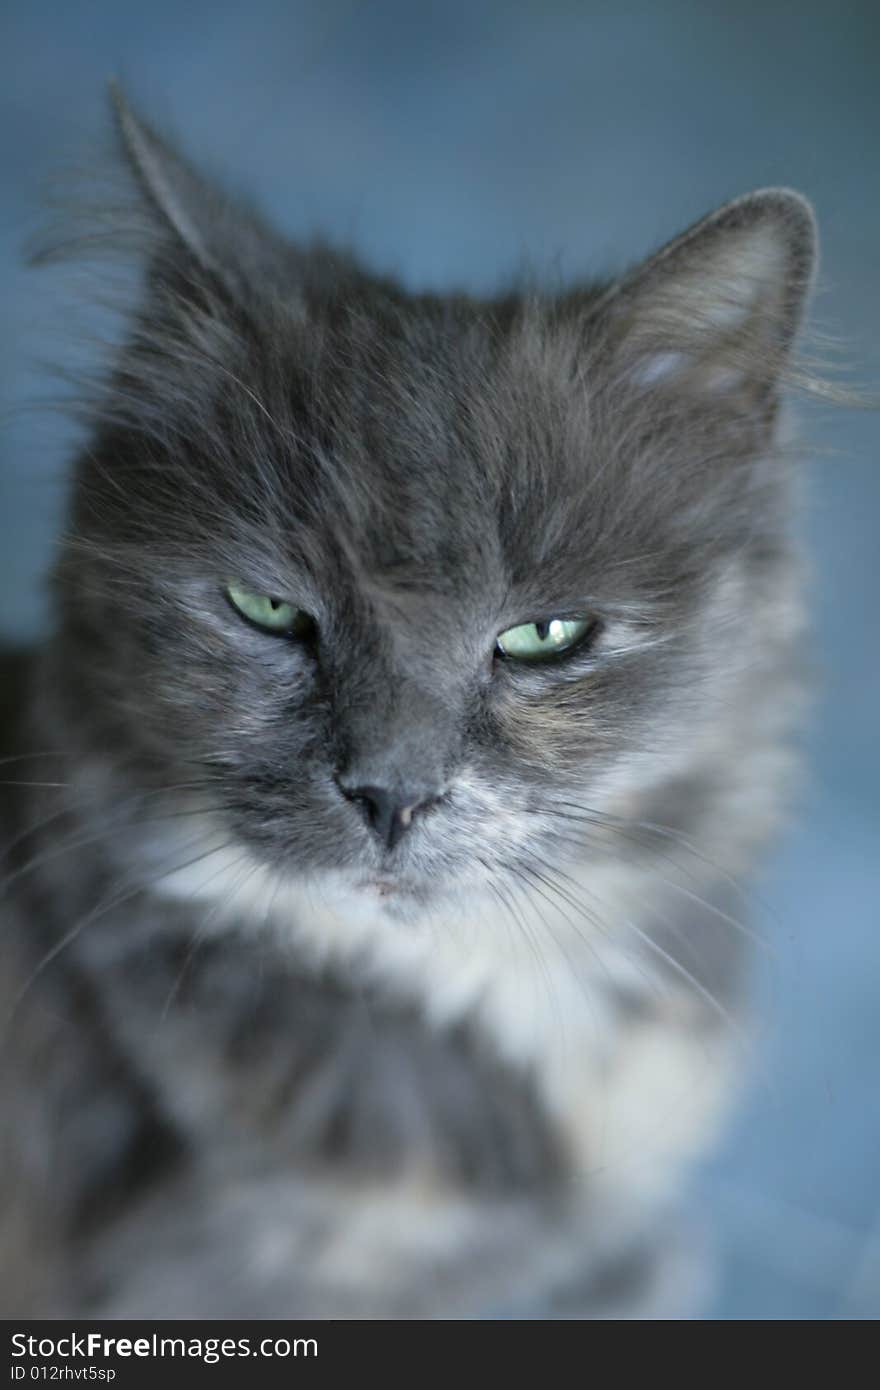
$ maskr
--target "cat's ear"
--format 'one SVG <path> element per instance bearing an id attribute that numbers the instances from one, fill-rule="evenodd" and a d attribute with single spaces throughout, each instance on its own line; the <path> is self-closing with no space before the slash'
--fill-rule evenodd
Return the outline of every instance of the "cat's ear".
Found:
<path id="1" fill-rule="evenodd" d="M 113 81 L 109 86 L 109 94 L 118 134 L 127 164 L 148 207 L 175 239 L 179 247 L 205 269 L 216 271 L 217 267 L 209 245 L 209 230 L 218 213 L 218 197 L 205 181 L 179 153 L 148 124 L 133 111 L 120 86 Z"/>
<path id="2" fill-rule="evenodd" d="M 681 235 L 616 285 L 601 306 L 617 366 L 636 389 L 672 390 L 741 402 L 744 397 L 754 400 L 772 393 L 785 370 L 813 279 L 816 257 L 816 228 L 811 206 L 801 195 L 786 189 L 767 189 L 747 195 L 725 205 Z"/>
<path id="3" fill-rule="evenodd" d="M 249 266 L 259 263 L 262 288 L 269 288 L 281 253 L 278 238 L 242 200 L 230 198 L 207 179 L 152 126 L 135 113 L 118 84 L 110 85 L 110 96 L 121 149 L 152 229 L 146 245 L 154 280 L 172 282 L 178 294 L 187 286 L 194 295 L 200 286 L 223 291 L 240 305 L 249 304 L 259 287 L 250 283 Z"/>

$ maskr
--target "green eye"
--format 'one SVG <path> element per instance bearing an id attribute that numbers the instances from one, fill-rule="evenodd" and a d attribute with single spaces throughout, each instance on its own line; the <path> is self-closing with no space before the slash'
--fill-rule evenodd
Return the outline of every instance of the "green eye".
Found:
<path id="1" fill-rule="evenodd" d="M 230 581 L 226 587 L 226 593 L 231 603 L 241 615 L 257 626 L 269 632 L 305 637 L 313 628 L 313 623 L 307 614 L 285 602 L 267 595 L 253 593 Z"/>
<path id="2" fill-rule="evenodd" d="M 498 647 L 505 656 L 517 661 L 538 662 L 563 654 L 578 645 L 595 624 L 591 618 L 572 619 L 555 619 L 524 624 L 508 629 L 500 634 L 497 640 Z"/>

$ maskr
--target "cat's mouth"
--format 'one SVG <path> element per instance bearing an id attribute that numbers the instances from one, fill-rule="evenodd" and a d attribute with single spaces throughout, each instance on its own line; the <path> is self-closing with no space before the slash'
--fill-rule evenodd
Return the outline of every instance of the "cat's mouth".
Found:
<path id="1" fill-rule="evenodd" d="M 358 890 L 380 900 L 413 897 L 413 891 L 397 880 L 391 878 L 379 876 L 368 876 L 358 881 L 356 886 Z"/>
<path id="2" fill-rule="evenodd" d="M 430 908 L 435 899 L 437 886 L 412 881 L 392 874 L 369 873 L 358 877 L 353 884 L 355 895 L 366 906 L 371 905 L 384 913 L 403 920 L 412 920 Z"/>
<path id="3" fill-rule="evenodd" d="M 366 882 L 363 886 L 368 892 L 372 892 L 378 898 L 395 898 L 400 890 L 400 885 L 392 882 L 389 878 L 367 878 Z"/>

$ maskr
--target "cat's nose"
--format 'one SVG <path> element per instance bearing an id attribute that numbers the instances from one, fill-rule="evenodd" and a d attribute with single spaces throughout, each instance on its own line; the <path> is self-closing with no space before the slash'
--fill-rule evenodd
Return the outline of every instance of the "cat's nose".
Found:
<path id="1" fill-rule="evenodd" d="M 415 814 L 438 799 L 410 789 L 391 789 L 374 785 L 347 786 L 340 778 L 336 782 L 344 796 L 359 807 L 367 823 L 386 847 L 391 851 L 410 826 Z"/>

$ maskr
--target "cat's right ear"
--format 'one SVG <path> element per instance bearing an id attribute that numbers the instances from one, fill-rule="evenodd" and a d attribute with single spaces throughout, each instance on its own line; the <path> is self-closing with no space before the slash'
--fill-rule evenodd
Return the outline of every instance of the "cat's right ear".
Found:
<path id="1" fill-rule="evenodd" d="M 275 258 L 281 259 L 276 236 L 240 199 L 232 200 L 200 173 L 173 145 L 135 112 L 118 84 L 112 83 L 109 91 L 120 148 L 151 228 L 147 250 L 153 280 L 172 282 L 177 295 L 198 294 L 199 287 L 221 293 L 242 308 L 250 303 L 258 287 L 250 283 L 248 268 L 258 258 L 263 288 L 271 282 Z"/>
<path id="2" fill-rule="evenodd" d="M 149 209 L 168 233 L 175 239 L 179 247 L 205 269 L 215 272 L 219 269 L 209 245 L 208 230 L 218 215 L 218 197 L 185 159 L 145 121 L 134 113 L 119 84 L 114 81 L 109 84 L 109 94 L 117 132 L 126 162 Z"/>

